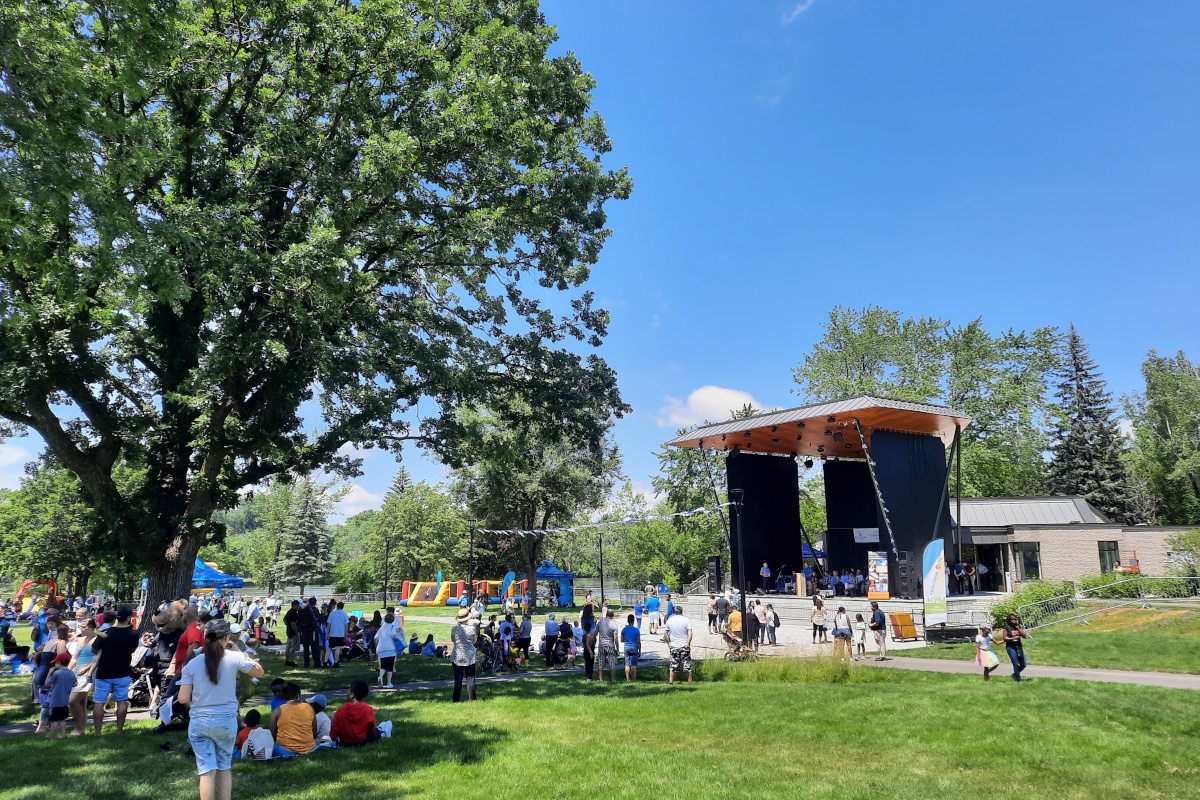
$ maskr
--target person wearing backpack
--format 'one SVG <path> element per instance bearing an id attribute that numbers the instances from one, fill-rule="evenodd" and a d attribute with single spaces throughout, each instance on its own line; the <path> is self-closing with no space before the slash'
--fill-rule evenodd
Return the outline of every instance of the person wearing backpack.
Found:
<path id="1" fill-rule="evenodd" d="M 776 634 L 776 630 L 780 625 L 780 619 L 772 604 L 768 603 L 766 607 L 767 613 L 767 637 L 768 641 L 771 646 L 777 646 Z"/>

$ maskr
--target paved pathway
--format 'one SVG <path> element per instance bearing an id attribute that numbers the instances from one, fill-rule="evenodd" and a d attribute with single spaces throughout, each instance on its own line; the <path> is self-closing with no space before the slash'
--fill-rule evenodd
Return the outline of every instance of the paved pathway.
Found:
<path id="1" fill-rule="evenodd" d="M 1180 689 L 1200 690 L 1200 675 L 1194 675 L 1158 672 L 1146 672 L 1085 668 L 1077 668 L 1030 665 L 1023 674 L 1030 678 L 1050 678 L 1144 685 Z M 970 661 L 895 657 L 883 662 L 870 661 L 870 665 L 922 671 L 981 675 L 981 668 Z M 1011 665 L 1003 661 L 997 672 L 993 673 L 993 679 L 1011 679 Z"/>

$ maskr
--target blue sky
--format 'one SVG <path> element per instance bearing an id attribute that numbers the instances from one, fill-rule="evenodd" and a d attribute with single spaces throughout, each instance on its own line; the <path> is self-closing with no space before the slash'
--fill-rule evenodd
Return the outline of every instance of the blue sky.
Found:
<path id="1" fill-rule="evenodd" d="M 979 316 L 990 330 L 1076 323 L 1116 394 L 1140 389 L 1140 364 L 1148 349 L 1200 355 L 1200 47 L 1200 3 L 867 3 L 854 0 L 730 4 L 551 0 L 544 11 L 561 36 L 555 51 L 573 51 L 598 81 L 594 99 L 616 145 L 608 163 L 628 165 L 636 187 L 630 200 L 608 206 L 613 234 L 594 272 L 592 287 L 613 318 L 604 353 L 635 412 L 616 427 L 627 474 L 645 488 L 656 465 L 651 452 L 679 425 L 717 416 L 748 398 L 763 406 L 798 405 L 790 372 L 817 339 L 830 307 L 871 304 L 964 322 Z M 345 511 L 370 507 L 380 500 L 397 465 L 390 455 L 372 452 Z M 0 486 L 15 486 L 22 462 L 38 447 L 31 437 L 0 446 Z M 441 468 L 411 452 L 405 463 L 418 478 L 440 479 Z"/>

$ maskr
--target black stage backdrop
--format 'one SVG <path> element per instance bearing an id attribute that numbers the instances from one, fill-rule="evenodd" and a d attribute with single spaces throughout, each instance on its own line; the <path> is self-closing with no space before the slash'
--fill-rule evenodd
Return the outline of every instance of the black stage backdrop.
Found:
<path id="1" fill-rule="evenodd" d="M 869 439 L 881 493 L 888 508 L 897 550 L 911 552 L 918 567 L 925 547 L 932 539 L 946 473 L 945 446 L 939 437 L 876 430 Z M 885 525 L 879 510 L 868 467 L 864 461 L 826 461 L 824 466 L 828 528 L 826 542 L 829 569 L 841 570 L 849 568 L 867 570 L 867 551 L 890 551 Z M 881 541 L 877 544 L 854 544 L 852 530 L 856 527 L 879 527 Z M 940 536 L 948 536 L 950 529 L 949 509 L 946 505 L 941 508 Z"/>
<path id="2" fill-rule="evenodd" d="M 824 461 L 823 470 L 828 530 L 825 538 L 828 569 L 841 571 L 848 568 L 867 571 L 867 555 L 869 551 L 890 550 L 879 514 L 874 487 L 865 461 Z M 854 542 L 852 528 L 880 527 L 880 543 L 858 544 Z"/>
<path id="3" fill-rule="evenodd" d="M 789 572 L 801 570 L 803 564 L 802 537 L 800 531 L 798 465 L 793 457 L 748 453 L 733 451 L 726 457 L 727 488 L 744 490 L 741 514 L 742 538 L 746 561 L 745 580 L 751 591 L 762 586 L 759 572 L 764 562 L 768 563 L 774 576 L 785 563 Z M 735 586 L 738 582 L 740 562 L 737 541 L 738 509 L 734 506 L 731 518 L 731 567 Z"/>

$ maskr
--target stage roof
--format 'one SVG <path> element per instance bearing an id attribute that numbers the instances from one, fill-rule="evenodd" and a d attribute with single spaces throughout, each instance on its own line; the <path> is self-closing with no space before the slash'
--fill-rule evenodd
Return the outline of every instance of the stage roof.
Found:
<path id="1" fill-rule="evenodd" d="M 960 412 L 947 407 L 864 395 L 847 399 L 770 412 L 746 418 L 704 426 L 668 441 L 664 446 L 683 447 L 702 447 L 724 450 L 740 449 L 750 452 L 784 453 L 814 458 L 833 457 L 844 459 L 864 459 L 861 442 L 853 422 L 857 417 L 868 439 L 874 429 L 940 436 L 949 447 L 956 425 L 964 428 L 972 421 Z M 840 434 L 841 442 L 835 441 L 835 434 Z"/>

